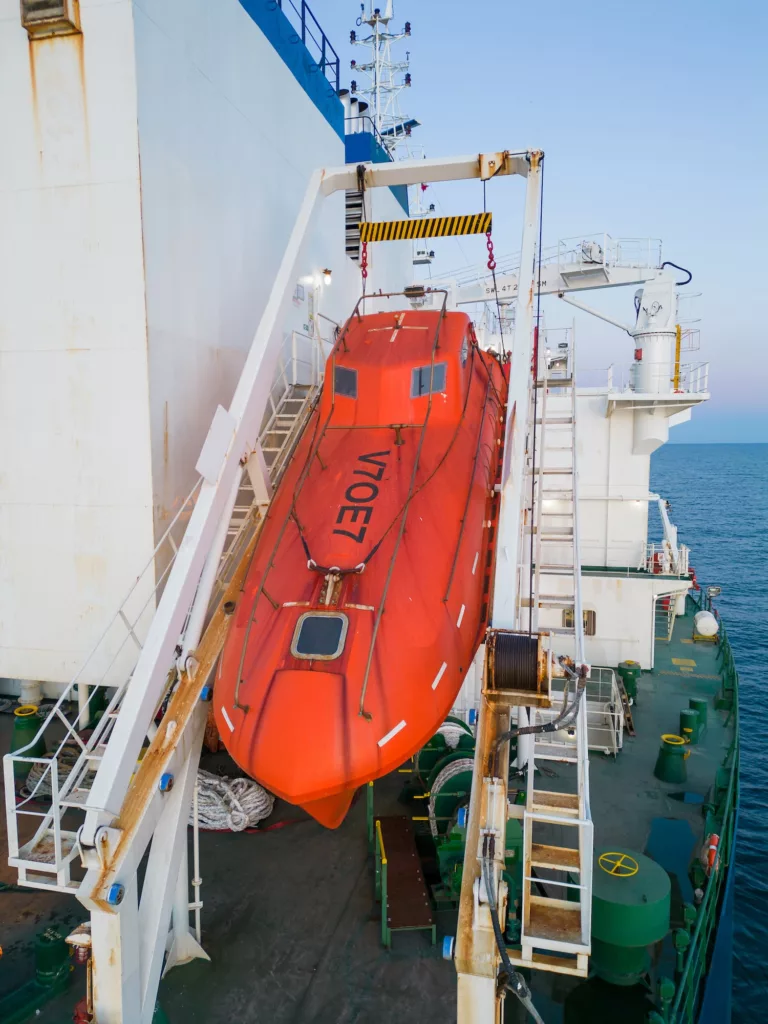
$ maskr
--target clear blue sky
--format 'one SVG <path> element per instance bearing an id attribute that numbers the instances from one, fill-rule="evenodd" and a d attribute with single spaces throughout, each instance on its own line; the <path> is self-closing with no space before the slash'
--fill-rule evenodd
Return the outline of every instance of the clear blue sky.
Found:
<path id="1" fill-rule="evenodd" d="M 768 5 L 762 0 L 648 0 L 634 5 L 626 0 L 551 1 L 544 5 L 513 0 L 395 0 L 395 28 L 410 19 L 412 90 L 401 94 L 403 110 L 423 122 L 416 136 L 429 156 L 529 147 L 545 150 L 544 243 L 596 231 L 622 236 L 662 237 L 664 257 L 691 268 L 694 275 L 687 315 L 701 317 L 701 350 L 689 359 L 709 361 L 712 401 L 694 414 L 692 423 L 674 429 L 671 441 L 768 441 L 768 333 L 761 265 L 768 260 Z M 593 368 L 631 361 L 631 340 L 616 330 L 580 313 L 577 320 L 580 365 Z M 309 0 L 312 9 L 342 57 L 342 86 L 350 84 L 349 60 L 363 54 L 347 42 L 360 6 L 352 0 Z M 488 185 L 498 252 L 511 252 L 519 247 L 522 186 L 505 179 Z M 482 209 L 479 184 L 441 185 L 427 193 L 448 214 Z M 438 264 L 446 269 L 482 259 L 485 250 L 475 239 L 440 243 Z M 594 293 L 586 301 L 614 314 L 632 317 L 632 290 Z M 571 310 L 550 299 L 546 313 L 549 326 L 571 323 Z"/>

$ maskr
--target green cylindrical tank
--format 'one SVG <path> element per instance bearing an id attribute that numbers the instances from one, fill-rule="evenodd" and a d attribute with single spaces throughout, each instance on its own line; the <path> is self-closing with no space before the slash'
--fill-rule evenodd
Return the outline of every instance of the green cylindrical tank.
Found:
<path id="1" fill-rule="evenodd" d="M 707 725 L 707 719 L 708 709 L 707 700 L 703 698 L 694 697 L 689 699 L 689 707 L 697 712 L 699 719 L 699 723 L 700 731 L 704 729 Z"/>
<path id="2" fill-rule="evenodd" d="M 626 986 L 636 984 L 648 970 L 650 962 L 648 947 L 663 939 L 669 930 L 671 895 L 671 884 L 667 872 L 657 863 L 644 855 L 625 848 L 617 847 L 610 849 L 596 849 L 593 878 L 592 927 L 592 966 L 599 976 L 612 984 Z"/>
<path id="3" fill-rule="evenodd" d="M 687 708 L 680 711 L 680 735 L 689 743 L 693 745 L 697 744 L 699 740 L 700 728 L 700 722 L 698 713 L 695 709 Z"/>
<path id="4" fill-rule="evenodd" d="M 665 734 L 661 736 L 662 742 L 654 770 L 654 774 L 659 780 L 670 783 L 685 783 L 687 779 L 687 770 L 685 762 L 690 752 L 684 738 L 674 734 Z"/>
<path id="5" fill-rule="evenodd" d="M 48 987 L 56 984 L 64 974 L 69 972 L 70 949 L 63 935 L 56 928 L 52 927 L 37 935 L 35 945 L 36 979 L 39 984 Z"/>
<path id="6" fill-rule="evenodd" d="M 23 705 L 15 709 L 11 745 L 11 752 L 19 751 L 33 741 L 40 728 L 41 723 L 37 715 L 38 709 L 36 705 Z M 20 761 L 14 763 L 14 777 L 19 778 L 26 778 L 31 768 L 31 763 Z M 45 743 L 42 736 L 34 746 L 25 752 L 24 756 L 36 757 L 45 754 Z"/>
<path id="7" fill-rule="evenodd" d="M 628 696 L 636 701 L 637 698 L 637 684 L 642 672 L 640 664 L 633 660 L 625 660 L 618 665 L 618 673 L 624 684 Z"/>

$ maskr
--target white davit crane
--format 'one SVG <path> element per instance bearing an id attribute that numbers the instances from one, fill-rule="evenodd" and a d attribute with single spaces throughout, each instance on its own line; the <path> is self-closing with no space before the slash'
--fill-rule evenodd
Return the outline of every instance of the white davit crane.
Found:
<path id="1" fill-rule="evenodd" d="M 121 607 L 92 656 L 90 671 L 97 664 L 113 696 L 88 740 L 65 715 L 66 706 L 85 692 L 75 676 L 54 707 L 33 743 L 3 758 L 10 864 L 18 870 L 21 884 L 73 894 L 90 913 L 90 936 L 81 939 L 98 952 L 91 962 L 94 1020 L 100 1024 L 150 1024 L 166 949 L 170 941 L 175 963 L 204 954 L 189 926 L 189 907 L 199 910 L 199 899 L 190 904 L 187 833 L 206 712 L 206 685 L 226 634 L 226 606 L 239 589 L 257 531 L 258 512 L 270 501 L 271 485 L 260 443 L 260 426 L 283 342 L 283 327 L 323 199 L 340 190 L 519 175 L 527 180 L 521 279 L 527 301 L 518 308 L 517 331 L 521 367 L 530 367 L 533 344 L 535 261 L 542 153 L 510 150 L 462 157 L 318 169 L 311 177 L 274 284 L 229 409 L 218 408 L 196 467 L 201 477 L 163 542 L 162 595 L 156 588 L 153 562 Z M 506 425 L 504 488 L 509 497 L 504 536 L 517 545 L 525 465 L 524 418 L 510 416 Z M 50 790 L 51 806 L 41 813 L 31 799 L 15 803 L 14 765 L 32 763 Z M 239 529 L 240 564 L 220 560 L 226 537 Z M 249 480 L 253 504 L 245 517 L 238 513 L 238 498 Z M 528 373 L 515 380 L 518 408 L 528 401 Z M 71 864 L 77 859 L 86 871 L 81 881 L 72 877 Z M 211 619 L 203 629 L 214 590 L 218 599 Z M 49 753 L 35 753 L 36 742 L 45 735 Z M 149 848 L 141 891 L 137 872 Z M 167 698 L 167 709 L 158 727 L 154 717 Z M 136 631 L 151 617 L 142 643 Z M 83 815 L 79 828 L 68 824 L 76 813 Z M 152 742 L 136 765 L 147 735 Z M 188 524 L 179 542 L 178 534 L 188 513 Z"/>

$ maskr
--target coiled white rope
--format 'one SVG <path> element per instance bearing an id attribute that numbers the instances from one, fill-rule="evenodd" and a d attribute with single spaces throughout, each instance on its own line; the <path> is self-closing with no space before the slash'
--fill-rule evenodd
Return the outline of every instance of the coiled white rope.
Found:
<path id="1" fill-rule="evenodd" d="M 272 813 L 275 798 L 254 780 L 246 778 L 231 779 L 214 775 L 201 769 L 198 772 L 198 807 L 199 827 L 204 830 L 231 831 L 237 832 L 254 826 Z M 189 824 L 193 824 L 193 814 L 190 810 Z"/>
<path id="2" fill-rule="evenodd" d="M 430 829 L 434 838 L 438 836 L 438 825 L 435 810 L 435 800 L 447 782 L 456 776 L 468 771 L 472 774 L 474 762 L 472 758 L 460 758 L 450 763 L 439 772 L 431 788 L 428 809 Z"/>
<path id="3" fill-rule="evenodd" d="M 473 736 L 472 731 L 468 725 L 455 723 L 450 721 L 445 721 L 438 729 L 435 735 L 439 735 L 443 736 L 446 746 L 449 751 L 453 751 L 458 747 L 461 737 L 465 735 Z M 414 756 L 414 772 L 426 787 L 427 779 L 421 775 L 420 764 L 419 762 L 422 751 L 428 749 L 431 754 L 435 748 L 422 748 Z"/>

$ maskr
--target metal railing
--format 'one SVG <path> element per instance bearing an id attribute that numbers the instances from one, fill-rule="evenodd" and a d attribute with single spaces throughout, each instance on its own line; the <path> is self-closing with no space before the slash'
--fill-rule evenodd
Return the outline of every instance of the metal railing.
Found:
<path id="1" fill-rule="evenodd" d="M 692 1024 L 697 1020 L 714 939 L 723 909 L 722 901 L 728 876 L 734 869 L 734 852 L 739 790 L 739 743 L 738 678 L 728 637 L 721 621 L 718 654 L 722 684 L 716 706 L 730 710 L 726 724 L 732 721 L 734 737 L 718 771 L 715 783 L 712 809 L 708 818 L 713 832 L 716 828 L 719 839 L 715 867 L 706 883 L 702 900 L 697 908 L 688 946 L 672 1000 L 666 1002 L 659 997 L 658 1005 L 664 1020 L 676 1024 Z M 709 606 L 701 594 L 691 600 L 701 609 Z"/>
<path id="2" fill-rule="evenodd" d="M 337 53 L 305 0 L 273 0 L 296 30 L 297 34 L 296 41 L 301 40 L 318 68 L 336 92 L 340 90 L 340 61 Z"/>
<path id="3" fill-rule="evenodd" d="M 577 387 L 612 392 L 616 391 L 624 393 L 637 390 L 640 394 L 672 393 L 695 394 L 703 394 L 708 392 L 709 362 L 703 362 L 680 364 L 679 375 L 676 382 L 674 368 L 671 362 L 634 364 L 625 368 L 618 368 L 613 364 L 607 367 L 593 368 L 578 368 L 577 373 Z M 641 390 L 638 386 L 637 375 L 642 372 L 645 383 Z"/>
<path id="4" fill-rule="evenodd" d="M 585 270 L 602 266 L 634 268 L 655 268 L 661 266 L 661 240 L 652 238 L 624 238 L 616 239 L 606 233 L 594 233 L 559 240 L 556 244 L 542 248 L 542 264 L 553 264 L 572 267 L 579 264 Z M 441 280 L 451 279 L 460 284 L 469 283 L 487 276 L 487 270 L 476 266 L 464 267 L 441 273 Z M 520 252 L 497 256 L 496 275 L 515 273 L 520 267 Z"/>
<path id="5" fill-rule="evenodd" d="M 623 746 L 624 715 L 616 677 L 612 669 L 593 666 L 587 679 L 585 701 L 587 741 L 588 749 L 616 756 Z M 576 736 L 562 731 L 548 735 L 546 741 L 547 752 L 555 757 L 559 751 L 565 756 L 573 756 L 576 751 Z M 560 681 L 553 678 L 552 697 L 552 708 L 535 710 L 535 722 L 546 723 L 557 717 L 562 706 L 563 690 L 555 685 Z"/>

